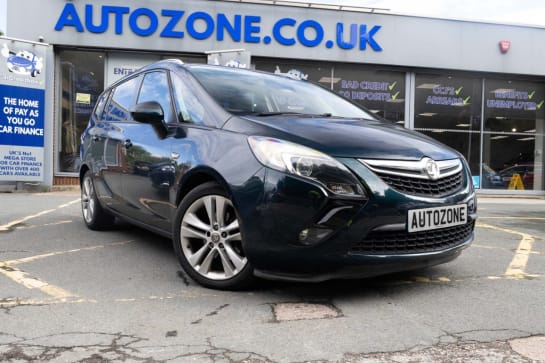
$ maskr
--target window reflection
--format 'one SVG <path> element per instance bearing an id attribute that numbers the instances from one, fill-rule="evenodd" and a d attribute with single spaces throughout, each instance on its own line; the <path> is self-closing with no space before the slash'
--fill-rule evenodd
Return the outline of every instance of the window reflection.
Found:
<path id="1" fill-rule="evenodd" d="M 59 54 L 61 67 L 61 87 L 62 91 L 61 110 L 61 126 L 59 132 L 58 165 L 58 172 L 77 172 L 80 164 L 79 153 L 80 137 L 87 124 L 98 97 L 103 90 L 104 80 L 104 52 L 62 50 Z"/>
<path id="2" fill-rule="evenodd" d="M 477 78 L 444 75 L 422 74 L 417 74 L 415 78 L 415 110 L 414 129 L 419 131 L 459 151 L 469 163 L 472 174 L 477 182 L 480 178 L 480 134 L 482 95 L 481 80 Z"/>
<path id="3" fill-rule="evenodd" d="M 542 162 L 545 94 L 542 84 L 534 82 L 498 80 L 486 80 L 485 93 L 485 116 L 483 142 L 483 163 L 489 166 L 502 182 L 497 188 L 517 190 L 543 190 L 543 173 Z"/>
<path id="4" fill-rule="evenodd" d="M 334 76 L 332 80 L 333 88 L 336 92 L 357 103 L 367 108 L 375 114 L 386 119 L 397 123 L 403 125 L 405 124 L 405 72 L 372 69 L 365 67 L 350 65 L 336 65 L 334 69 Z"/>
<path id="5" fill-rule="evenodd" d="M 167 122 L 171 120 L 172 111 L 170 97 L 170 92 L 167 73 L 163 72 L 153 72 L 145 74 L 144 78 L 138 99 L 138 103 L 153 101 L 158 102 L 162 107 L 164 114 L 164 118 Z"/>

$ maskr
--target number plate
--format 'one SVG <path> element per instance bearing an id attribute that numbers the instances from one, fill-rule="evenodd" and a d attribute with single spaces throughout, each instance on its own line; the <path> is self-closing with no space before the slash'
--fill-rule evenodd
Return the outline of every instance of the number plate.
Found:
<path id="1" fill-rule="evenodd" d="M 460 205 L 455 205 L 440 207 L 429 208 L 410 210 L 408 212 L 408 232 L 415 232 L 432 230 L 449 227 L 466 224 L 467 222 L 467 204 L 458 204 Z"/>

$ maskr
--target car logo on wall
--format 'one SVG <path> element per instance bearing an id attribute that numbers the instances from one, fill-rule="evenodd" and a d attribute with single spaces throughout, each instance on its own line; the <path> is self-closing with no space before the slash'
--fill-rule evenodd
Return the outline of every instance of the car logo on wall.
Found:
<path id="1" fill-rule="evenodd" d="M 6 64 L 9 71 L 17 74 L 34 77 L 41 73 L 43 66 L 43 62 L 42 58 L 37 56 L 33 53 L 27 50 L 23 50 L 15 51 L 9 49 L 4 42 L 1 52 L 2 56 L 7 59 Z"/>

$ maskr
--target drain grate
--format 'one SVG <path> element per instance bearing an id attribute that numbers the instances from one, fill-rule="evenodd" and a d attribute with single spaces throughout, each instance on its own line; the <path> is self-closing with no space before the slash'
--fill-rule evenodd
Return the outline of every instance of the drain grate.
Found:
<path id="1" fill-rule="evenodd" d="M 272 305 L 275 322 L 302 320 L 327 319 L 335 318 L 343 316 L 341 311 L 331 304 L 313 303 L 278 303 Z"/>

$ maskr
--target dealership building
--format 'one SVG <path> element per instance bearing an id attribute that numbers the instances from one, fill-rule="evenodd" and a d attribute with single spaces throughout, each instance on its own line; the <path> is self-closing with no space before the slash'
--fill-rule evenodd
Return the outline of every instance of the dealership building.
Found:
<path id="1" fill-rule="evenodd" d="M 395 14 L 385 10 L 334 5 L 291 3 L 270 0 L 236 1 L 193 0 L 175 1 L 160 0 L 152 1 L 132 0 L 64 1 L 20 0 L 7 3 L 7 38 L 0 38 L 0 46 L 14 54 L 23 46 L 28 52 L 43 50 L 43 68 L 38 72 L 28 71 L 28 82 L 35 80 L 43 86 L 43 142 L 32 147 L 43 148 L 39 177 L 27 179 L 46 186 L 77 184 L 80 136 L 100 93 L 111 83 L 145 65 L 161 59 L 177 58 L 186 63 L 207 63 L 219 51 L 234 50 L 234 54 L 250 55 L 249 66 L 258 70 L 283 73 L 318 83 L 364 106 L 380 117 L 432 137 L 459 151 L 469 161 L 474 183 L 481 193 L 524 195 L 545 195 L 543 164 L 545 113 L 545 47 L 540 44 L 545 38 L 545 29 L 539 27 L 429 18 Z M 0 80 L 13 76 L 10 68 Z M 11 109 L 4 99 L 3 109 Z"/>

